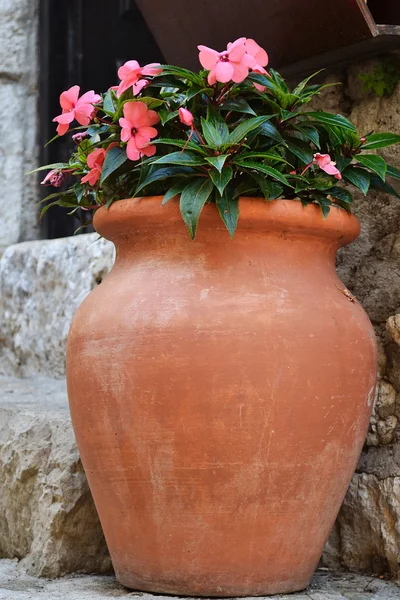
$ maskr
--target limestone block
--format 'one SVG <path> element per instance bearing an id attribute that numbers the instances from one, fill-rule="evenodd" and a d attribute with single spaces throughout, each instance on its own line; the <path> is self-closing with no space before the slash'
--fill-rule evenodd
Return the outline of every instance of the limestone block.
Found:
<path id="1" fill-rule="evenodd" d="M 54 377 L 63 377 L 65 370 L 65 349 L 67 336 L 71 320 L 77 308 L 89 292 L 100 282 L 113 264 L 114 246 L 94 233 L 53 240 L 25 242 L 8 247 L 0 261 L 0 373 L 27 376 L 35 374 L 42 374 Z"/>
<path id="2" fill-rule="evenodd" d="M 389 318 L 387 322 L 387 330 L 389 334 L 396 344 L 400 345 L 400 313 L 390 317 Z"/>
<path id="3" fill-rule="evenodd" d="M 378 575 L 389 575 L 399 580 L 400 575 L 400 477 L 392 477 L 381 479 L 374 475 L 362 473 L 355 475 L 351 484 L 325 551 L 323 560 L 326 565 L 334 568 L 343 567 L 358 571 L 364 571 Z"/>
<path id="4" fill-rule="evenodd" d="M 21 559 L 20 566 L 34 576 L 57 577 L 72 572 L 108 572 L 111 567 L 105 542 L 77 449 L 68 410 L 64 381 L 41 378 L 30 380 L 16 380 L 12 378 L 0 378 L 0 490 L 0 557 Z"/>

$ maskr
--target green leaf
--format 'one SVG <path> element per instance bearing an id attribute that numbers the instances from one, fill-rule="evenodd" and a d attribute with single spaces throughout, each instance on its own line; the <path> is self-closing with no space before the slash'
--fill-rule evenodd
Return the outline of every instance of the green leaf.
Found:
<path id="1" fill-rule="evenodd" d="M 365 196 L 368 192 L 370 184 L 370 173 L 364 169 L 359 168 L 355 167 L 349 167 L 342 172 L 343 178 L 358 188 L 359 188 Z"/>
<path id="2" fill-rule="evenodd" d="M 232 238 L 233 238 L 236 229 L 239 216 L 239 199 L 233 197 L 232 189 L 228 186 L 224 191 L 223 195 L 216 194 L 216 202 L 217 208 L 222 219 Z"/>
<path id="3" fill-rule="evenodd" d="M 196 85 L 196 86 L 203 87 L 204 83 L 203 79 L 197 74 L 189 70 L 183 68 L 170 65 L 162 65 L 159 67 L 163 69 L 163 74 L 168 75 L 173 75 L 180 78 L 184 79 Z"/>
<path id="4" fill-rule="evenodd" d="M 400 199 L 400 195 L 395 188 L 388 183 L 387 182 L 383 182 L 379 177 L 375 175 L 371 175 L 371 181 L 370 188 L 375 190 L 389 194 Z"/>
<path id="5" fill-rule="evenodd" d="M 268 180 L 260 174 L 250 173 L 251 177 L 256 181 L 265 199 L 268 201 L 278 198 L 283 192 L 283 187 L 279 184 Z"/>
<path id="6" fill-rule="evenodd" d="M 101 184 L 115 171 L 123 164 L 127 161 L 126 149 L 119 147 L 113 147 L 106 154 L 102 169 L 100 183 Z"/>
<path id="7" fill-rule="evenodd" d="M 392 133 L 379 133 L 373 134 L 368 136 L 366 142 L 362 146 L 362 150 L 370 150 L 382 148 L 396 144 L 400 143 L 400 136 Z"/>
<path id="8" fill-rule="evenodd" d="M 182 191 L 180 201 L 180 211 L 192 239 L 195 238 L 199 217 L 205 203 L 208 199 L 212 192 L 214 187 L 211 179 L 198 178 L 193 182 L 189 183 Z"/>
<path id="9" fill-rule="evenodd" d="M 164 196 L 162 203 L 163 206 L 167 201 L 176 196 L 181 194 L 181 193 L 186 186 L 187 184 L 186 178 L 185 180 L 179 182 L 174 185 L 168 190 Z"/>
<path id="10" fill-rule="evenodd" d="M 169 138 L 159 138 L 151 141 L 152 144 L 161 145 L 168 145 L 183 148 L 197 152 L 203 155 L 207 155 L 207 151 L 203 148 L 191 141 L 180 140 Z"/>
<path id="11" fill-rule="evenodd" d="M 335 157 L 336 163 L 336 165 L 338 169 L 341 173 L 351 164 L 352 160 L 351 158 L 346 158 L 341 156 L 337 156 Z"/>
<path id="12" fill-rule="evenodd" d="M 302 92 L 310 80 L 320 74 L 325 69 L 322 69 L 312 74 L 308 77 L 300 82 L 297 86 L 293 91 L 293 94 L 298 95 Z"/>
<path id="13" fill-rule="evenodd" d="M 251 118 L 239 124 L 230 134 L 228 140 L 228 144 L 236 144 L 240 143 L 247 134 L 255 129 L 267 121 L 272 116 L 270 115 L 268 116 L 264 116 Z"/>
<path id="14" fill-rule="evenodd" d="M 306 165 L 310 164 L 313 160 L 313 153 L 308 144 L 296 138 L 290 137 L 292 138 L 286 137 L 285 139 L 287 146 L 291 153 L 295 155 L 300 161 Z"/>
<path id="15" fill-rule="evenodd" d="M 223 102 L 220 106 L 220 110 L 234 111 L 241 113 L 249 114 L 253 116 L 257 116 L 255 112 L 246 101 L 242 98 L 236 98 L 234 99 L 229 99 Z"/>
<path id="16" fill-rule="evenodd" d="M 270 122 L 266 122 L 262 124 L 261 125 L 259 129 L 259 134 L 263 136 L 271 138 L 276 141 L 285 145 L 286 145 L 286 143 L 281 135 L 278 130 L 277 127 Z"/>
<path id="17" fill-rule="evenodd" d="M 305 138 L 314 143 L 317 148 L 320 148 L 320 143 L 319 134 L 317 129 L 311 125 L 307 124 L 299 123 L 294 128 L 295 130 L 300 132 Z"/>
<path id="18" fill-rule="evenodd" d="M 394 167 L 390 165 L 387 165 L 387 173 L 386 171 L 387 176 L 397 179 L 400 179 L 400 170 L 399 170 Z"/>
<path id="19" fill-rule="evenodd" d="M 166 109 L 161 109 L 158 113 L 159 116 L 161 121 L 161 124 L 164 125 L 171 120 L 177 118 L 179 113 L 178 109 L 174 111 L 169 111 Z"/>
<path id="20" fill-rule="evenodd" d="M 27 173 L 29 175 L 40 171 L 47 170 L 54 170 L 61 169 L 70 168 L 70 167 L 69 163 L 65 163 L 57 162 L 59 163 L 54 163 L 42 166 L 31 171 Z"/>
<path id="21" fill-rule="evenodd" d="M 115 113 L 117 109 L 117 107 L 114 103 L 114 96 L 112 90 L 110 90 L 104 95 L 103 108 L 104 112 L 113 116 Z"/>
<path id="22" fill-rule="evenodd" d="M 150 184 L 154 182 L 159 181 L 166 179 L 170 177 L 179 176 L 191 175 L 195 173 L 192 168 L 181 166 L 171 167 L 159 168 L 155 171 L 153 171 L 146 176 L 144 180 L 140 183 L 135 192 L 135 196 L 145 187 Z"/>
<path id="23" fill-rule="evenodd" d="M 263 164 L 251 161 L 236 159 L 236 164 L 243 167 L 256 170 L 256 171 L 264 173 L 279 181 L 285 185 L 289 187 L 293 187 L 288 181 L 286 177 L 276 169 Z"/>
<path id="24" fill-rule="evenodd" d="M 319 198 L 318 203 L 322 211 L 324 221 L 326 219 L 329 214 L 332 204 L 330 200 L 328 199 L 320 199 Z"/>
<path id="25" fill-rule="evenodd" d="M 322 124 L 330 126 L 334 126 L 356 132 L 356 127 L 349 121 L 340 114 L 335 115 L 321 111 L 316 112 L 308 112 L 303 114 L 307 116 Z"/>
<path id="26" fill-rule="evenodd" d="M 82 199 L 84 196 L 84 190 L 83 186 L 79 183 L 75 183 L 73 187 L 78 203 L 80 203 Z"/>
<path id="27" fill-rule="evenodd" d="M 221 128 L 216 126 L 202 117 L 201 119 L 202 127 L 203 134 L 206 141 L 210 146 L 214 148 L 218 148 L 224 144 L 225 144 L 228 138 L 226 134 L 226 131 Z"/>
<path id="28" fill-rule="evenodd" d="M 221 172 L 226 160 L 227 159 L 229 155 L 225 154 L 222 155 L 206 157 L 205 156 L 205 160 L 214 167 L 220 172 Z"/>
<path id="29" fill-rule="evenodd" d="M 149 109 L 153 110 L 167 103 L 166 102 L 166 101 L 148 96 L 141 96 L 140 101 L 146 104 Z"/>
<path id="30" fill-rule="evenodd" d="M 381 157 L 377 155 L 364 155 L 356 155 L 355 158 L 358 162 L 369 169 L 374 172 L 384 181 L 385 181 L 387 166 L 385 160 Z"/>
<path id="31" fill-rule="evenodd" d="M 172 164 L 188 166 L 201 166 L 206 164 L 203 158 L 196 155 L 190 152 L 186 151 L 182 151 L 180 152 L 173 152 L 161 157 L 157 159 L 152 163 L 153 165 L 160 164 Z"/>
<path id="32" fill-rule="evenodd" d="M 215 186 L 218 190 L 221 195 L 223 194 L 224 190 L 227 185 L 231 180 L 233 175 L 233 169 L 229 166 L 225 166 L 220 173 L 214 170 L 210 170 L 209 174 Z"/>
<path id="33" fill-rule="evenodd" d="M 273 161 L 281 163 L 286 164 L 293 168 L 295 167 L 280 155 L 272 152 L 242 152 L 237 158 L 240 160 L 246 160 L 256 158 L 261 158 L 265 160 Z M 232 162 L 236 163 L 236 159 Z"/>
<path id="34" fill-rule="evenodd" d="M 335 186 L 330 191 L 329 189 L 329 194 L 334 197 L 341 200 L 344 204 L 351 205 L 353 201 L 353 198 L 349 191 L 345 189 L 340 187 Z"/>

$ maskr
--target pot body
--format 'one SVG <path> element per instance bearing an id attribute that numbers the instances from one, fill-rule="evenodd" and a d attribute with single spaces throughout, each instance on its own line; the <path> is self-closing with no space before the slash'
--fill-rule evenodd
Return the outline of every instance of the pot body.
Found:
<path id="1" fill-rule="evenodd" d="M 335 208 L 324 222 L 317 206 L 303 207 L 300 202 L 241 199 L 239 228 L 233 241 L 225 231 L 214 206 L 205 206 L 195 243 L 191 241 L 181 220 L 178 203 L 173 200 L 161 208 L 161 197 L 121 201 L 96 213 L 95 224 L 98 231 L 117 245 L 117 259 L 113 270 L 82 304 L 74 318 L 69 337 L 67 364 L 68 388 L 72 418 L 81 456 L 104 531 L 118 580 L 127 587 L 155 592 L 204 596 L 251 596 L 293 592 L 308 586 L 360 456 L 369 421 L 376 378 L 376 346 L 372 327 L 362 307 L 346 290 L 336 275 L 334 263 L 337 249 L 359 235 L 358 220 Z"/>

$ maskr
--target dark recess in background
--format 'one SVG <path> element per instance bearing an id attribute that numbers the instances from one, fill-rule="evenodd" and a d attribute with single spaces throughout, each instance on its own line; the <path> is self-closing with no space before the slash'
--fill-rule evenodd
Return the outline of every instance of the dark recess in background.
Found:
<path id="1" fill-rule="evenodd" d="M 76 84 L 81 86 L 81 92 L 93 89 L 97 92 L 105 91 L 112 85 L 118 83 L 117 69 L 125 60 L 136 59 L 141 65 L 150 62 L 163 62 L 163 57 L 141 14 L 132 0 L 122 0 L 111 2 L 107 0 L 70 0 L 64 3 L 51 0 L 40 0 L 40 7 L 40 140 L 40 164 L 48 164 L 65 160 L 72 146 L 69 135 L 44 148 L 45 143 L 55 135 L 56 124 L 51 121 L 60 112 L 59 99 L 60 92 Z M 67 215 L 68 210 L 55 207 L 46 213 L 42 223 L 42 236 L 47 239 L 72 235 L 79 223 Z M 49 186 L 41 189 L 42 198 L 56 190 Z"/>

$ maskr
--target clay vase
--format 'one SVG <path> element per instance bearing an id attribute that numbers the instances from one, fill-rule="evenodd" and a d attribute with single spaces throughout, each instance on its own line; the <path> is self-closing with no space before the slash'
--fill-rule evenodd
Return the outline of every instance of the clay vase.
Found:
<path id="1" fill-rule="evenodd" d="M 96 211 L 94 223 L 98 232 L 117 246 L 115 267 L 77 310 L 69 335 L 67 377 L 72 418 L 79 449 L 119 582 L 128 587 L 153 592 L 197 596 L 253 596 L 293 592 L 308 587 L 353 474 L 366 436 L 374 394 L 376 371 L 376 347 L 373 329 L 362 307 L 343 286 L 335 271 L 335 251 L 358 237 L 359 220 L 334 207 L 325 221 L 318 206 L 303 207 L 299 201 L 241 199 L 239 227 L 233 241 L 223 226 L 214 204 L 206 205 L 201 216 L 196 241 L 191 241 L 181 218 L 177 199 L 161 207 L 161 196 L 120 201 Z"/>

